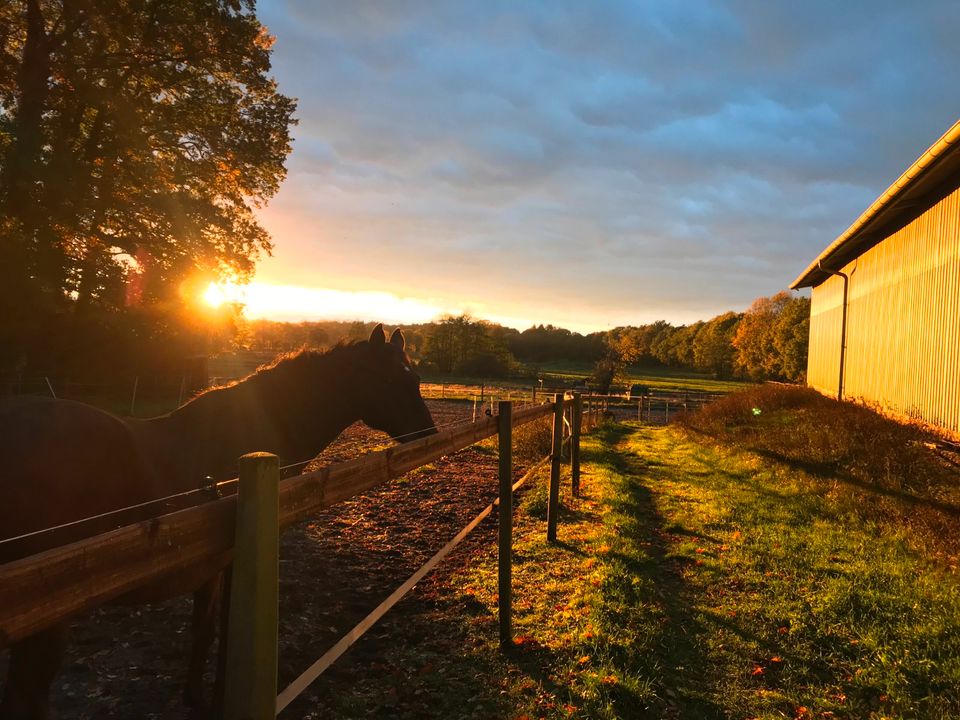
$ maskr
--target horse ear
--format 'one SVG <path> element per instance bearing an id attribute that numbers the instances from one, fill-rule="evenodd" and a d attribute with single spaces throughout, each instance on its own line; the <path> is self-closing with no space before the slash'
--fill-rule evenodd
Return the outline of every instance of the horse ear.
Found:
<path id="1" fill-rule="evenodd" d="M 369 341 L 372 346 L 384 345 L 386 339 L 382 324 L 378 324 L 374 329 L 371 334 Z"/>
<path id="2" fill-rule="evenodd" d="M 405 339 L 403 334 L 400 328 L 396 328 L 391 336 L 390 343 L 395 346 L 400 350 L 403 351 L 405 347 Z"/>

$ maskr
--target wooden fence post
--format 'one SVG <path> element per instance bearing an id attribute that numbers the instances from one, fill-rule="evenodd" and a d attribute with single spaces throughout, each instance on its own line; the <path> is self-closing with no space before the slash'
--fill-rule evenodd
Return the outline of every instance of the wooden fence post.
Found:
<path id="1" fill-rule="evenodd" d="M 499 492 L 499 506 L 498 510 L 499 526 L 498 577 L 499 581 L 498 594 L 498 606 L 500 642 L 503 647 L 512 646 L 512 456 L 512 401 L 499 401 L 498 407 Z"/>
<path id="2" fill-rule="evenodd" d="M 232 573 L 226 668 L 224 714 L 225 720 L 273 720 L 276 715 L 278 640 L 279 503 L 278 498 L 279 464 L 277 456 L 269 453 L 251 453 L 240 458 L 234 557 Z"/>
<path id="3" fill-rule="evenodd" d="M 571 446 L 571 475 L 572 493 L 574 497 L 580 497 L 580 441 L 582 429 L 583 408 L 582 397 L 580 393 L 574 393 L 574 402 L 572 411 Z"/>
<path id="4" fill-rule="evenodd" d="M 551 469 L 548 494 L 547 539 L 552 542 L 556 541 L 559 506 L 559 486 L 563 439 L 564 397 L 564 393 L 555 393 L 554 398 L 554 416 L 552 442 Z"/>

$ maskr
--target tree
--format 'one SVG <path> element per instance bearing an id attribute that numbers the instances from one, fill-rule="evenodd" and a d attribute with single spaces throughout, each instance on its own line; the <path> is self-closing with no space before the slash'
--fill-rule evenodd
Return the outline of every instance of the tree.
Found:
<path id="1" fill-rule="evenodd" d="M 784 291 L 770 297 L 757 298 L 745 314 L 737 327 L 733 342 L 736 351 L 735 364 L 738 370 L 756 380 L 776 378 L 796 381 L 801 379 L 805 371 L 807 342 L 809 323 L 809 300 L 802 298 L 793 298 L 788 292 Z"/>
<path id="2" fill-rule="evenodd" d="M 621 327 L 610 331 L 607 335 L 606 342 L 606 351 L 595 363 L 591 377 L 591 381 L 602 395 L 609 392 L 612 385 L 626 380 L 625 373 L 627 366 L 636 362 L 643 355 L 643 350 L 638 340 L 637 328 L 627 327 Z"/>
<path id="3" fill-rule="evenodd" d="M 739 313 L 728 312 L 717 316 L 708 321 L 697 334 L 693 343 L 693 352 L 694 366 L 699 370 L 712 372 L 719 378 L 727 377 L 733 372 L 735 353 L 733 342 L 737 327 L 741 317 Z"/>
<path id="4" fill-rule="evenodd" d="M 625 367 L 622 359 L 615 349 L 611 347 L 606 354 L 597 361 L 593 369 L 590 380 L 595 387 L 598 393 L 603 394 L 609 393 L 611 386 L 622 374 Z"/>
<path id="5" fill-rule="evenodd" d="M 94 314 L 125 307 L 128 281 L 139 278 L 139 302 L 177 303 L 180 282 L 192 276 L 246 278 L 258 257 L 271 249 L 270 239 L 252 212 L 276 192 L 284 175 L 295 102 L 279 93 L 269 74 L 271 38 L 255 16 L 252 0 L 27 0 L 4 3 L 0 12 L 0 248 L 0 313 L 5 318 L 6 344 L 27 353 L 36 346 L 27 330 L 56 316 Z"/>
<path id="6" fill-rule="evenodd" d="M 774 329 L 774 347 L 781 359 L 783 376 L 790 381 L 804 381 L 806 377 L 811 302 L 809 298 L 795 297 L 781 311 Z"/>
<path id="7" fill-rule="evenodd" d="M 604 353 L 603 333 L 595 333 L 585 336 L 563 328 L 543 324 L 526 329 L 520 333 L 513 332 L 507 339 L 509 349 L 518 359 L 528 362 L 540 363 L 557 359 L 591 361 L 598 359 Z"/>
<path id="8" fill-rule="evenodd" d="M 515 362 L 507 347 L 507 340 L 510 335 L 504 328 L 462 315 L 457 317 L 448 317 L 432 325 L 427 335 L 423 355 L 424 361 L 441 373 L 474 376 L 501 377 L 509 374 Z"/>

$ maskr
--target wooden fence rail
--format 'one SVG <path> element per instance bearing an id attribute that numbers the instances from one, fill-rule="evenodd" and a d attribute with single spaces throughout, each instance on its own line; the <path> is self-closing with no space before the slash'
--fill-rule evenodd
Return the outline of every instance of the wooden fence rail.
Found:
<path id="1" fill-rule="evenodd" d="M 132 524 L 0 565 L 0 649 L 73 616 L 182 572 L 211 573 L 228 565 L 232 558 L 236 517 L 236 496 L 230 496 Z M 281 527 L 296 523 L 332 505 L 498 433 L 496 415 L 462 426 L 455 426 L 434 435 L 281 481 L 279 485 L 279 520 Z M 519 408 L 512 413 L 514 427 L 554 414 L 554 403 Z M 562 401 L 565 406 L 573 406 L 573 398 Z"/>

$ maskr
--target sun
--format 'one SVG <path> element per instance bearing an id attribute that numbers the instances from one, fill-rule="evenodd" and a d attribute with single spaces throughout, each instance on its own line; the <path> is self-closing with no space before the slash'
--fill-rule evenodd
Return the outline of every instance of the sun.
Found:
<path id="1" fill-rule="evenodd" d="M 222 289 L 217 283 L 211 282 L 202 296 L 205 303 L 213 308 L 217 308 L 225 302 L 226 298 L 225 294 Z"/>
<path id="2" fill-rule="evenodd" d="M 215 309 L 229 302 L 239 302 L 241 303 L 245 301 L 245 288 L 231 281 L 219 282 L 211 281 L 202 295 L 203 301 L 210 307 Z"/>

